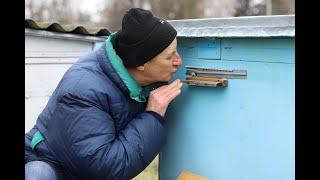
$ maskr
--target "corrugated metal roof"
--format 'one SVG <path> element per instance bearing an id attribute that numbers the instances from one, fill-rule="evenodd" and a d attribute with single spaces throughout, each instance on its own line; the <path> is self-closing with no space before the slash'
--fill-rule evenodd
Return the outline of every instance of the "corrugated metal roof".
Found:
<path id="1" fill-rule="evenodd" d="M 295 15 L 273 15 L 271 16 L 247 16 L 239 17 L 217 18 L 186 19 L 178 20 L 171 20 L 167 21 L 178 31 L 178 37 L 295 37 Z M 77 34 L 91 36 L 106 36 L 110 35 L 110 31 L 105 28 L 91 28 L 74 25 L 62 25 L 56 22 L 37 22 L 31 19 L 25 19 L 25 27 L 32 29 L 73 34 Z"/>
<path id="2" fill-rule="evenodd" d="M 295 15 L 273 15 L 271 16 L 247 16 L 239 17 L 219 18 L 195 19 L 173 20 L 168 21 L 178 32 L 177 36 L 180 37 L 295 37 Z"/>
<path id="3" fill-rule="evenodd" d="M 25 19 L 25 27 L 27 28 L 39 30 L 43 30 L 57 32 L 75 34 L 77 34 L 89 36 L 106 36 L 110 35 L 110 31 L 108 29 L 104 28 L 90 28 L 79 25 L 63 25 L 56 22 L 36 22 L 35 20 L 31 19 Z"/>

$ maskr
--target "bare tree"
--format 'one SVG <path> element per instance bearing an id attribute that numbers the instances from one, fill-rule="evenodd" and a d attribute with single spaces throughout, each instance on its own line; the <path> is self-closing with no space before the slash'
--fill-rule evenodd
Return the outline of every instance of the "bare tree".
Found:
<path id="1" fill-rule="evenodd" d="M 32 18 L 38 21 L 56 21 L 63 24 L 79 24 L 89 26 L 101 26 L 106 27 L 111 31 L 116 31 L 121 27 L 122 17 L 127 10 L 133 7 L 138 7 L 150 10 L 152 11 L 154 15 L 167 19 L 189 19 L 193 18 L 237 16 L 260 15 L 266 15 L 266 0 L 254 5 L 253 0 L 173 0 L 111 0 L 107 1 L 101 6 L 103 6 L 99 12 L 100 20 L 99 22 L 91 22 L 92 16 L 86 12 L 81 12 L 79 8 L 74 7 L 74 3 L 79 4 L 79 1 L 75 0 L 49 0 L 45 1 L 31 0 L 26 0 L 25 3 L 27 18 Z M 295 12 L 294 4 L 295 0 L 272 0 L 272 14 L 291 14 Z"/>
<path id="2" fill-rule="evenodd" d="M 25 6 L 28 16 L 27 18 L 31 18 L 37 21 L 51 21 L 58 22 L 62 24 L 90 24 L 91 17 L 89 13 L 82 12 L 78 9 L 72 7 L 72 0 L 58 0 L 42 1 L 30 0 L 26 0 Z"/>
<path id="3" fill-rule="evenodd" d="M 205 7 L 205 2 L 208 0 L 174 0 L 176 1 L 168 0 L 148 0 L 149 3 L 151 8 L 150 8 L 153 13 L 158 16 L 168 19 L 187 19 L 204 17 Z"/>
<path id="4" fill-rule="evenodd" d="M 272 0 L 266 0 L 265 4 L 266 2 L 266 11 L 267 13 L 265 14 L 270 15 L 272 15 Z"/>
<path id="5" fill-rule="evenodd" d="M 121 26 L 122 18 L 124 14 L 127 10 L 131 8 L 136 7 L 147 9 L 151 11 L 155 15 L 167 19 L 176 19 L 195 18 L 199 18 L 204 17 L 204 14 L 206 6 L 205 2 L 209 0 L 174 0 L 176 1 L 168 0 L 110 0 L 108 2 L 100 13 L 103 18 L 99 24 L 108 27 L 109 30 L 114 31 L 118 30 Z"/>
<path id="6" fill-rule="evenodd" d="M 145 2 L 144 0 L 112 0 L 110 1 L 104 5 L 104 8 L 100 11 L 100 15 L 103 17 L 99 24 L 101 26 L 109 27 L 107 28 L 111 31 L 115 31 L 119 30 L 121 26 L 122 18 L 125 12 L 131 8 L 136 7 L 142 8 L 144 6 Z"/>
<path id="7" fill-rule="evenodd" d="M 222 0 L 224 1 L 218 0 L 207 0 L 204 5 L 205 5 L 205 12 L 204 17 L 228 17 L 233 16 L 236 10 L 235 10 L 238 4 L 238 0 Z"/>
<path id="8" fill-rule="evenodd" d="M 287 14 L 294 14 L 295 12 L 295 0 L 273 0 L 272 3 L 272 14 L 276 15 Z"/>
<path id="9" fill-rule="evenodd" d="M 235 16 L 245 16 L 251 14 L 249 13 L 250 7 L 250 0 L 239 0 L 236 9 L 235 7 L 236 11 L 234 15 Z"/>
<path id="10" fill-rule="evenodd" d="M 251 15 L 249 16 L 264 15 L 270 15 L 289 14 L 293 14 L 295 10 L 294 6 L 295 0 L 265 0 L 260 3 L 256 4 L 253 4 L 251 0 L 239 0 L 239 3 L 235 13 L 234 16 L 246 16 Z"/>
<path id="11" fill-rule="evenodd" d="M 34 0 L 27 0 L 25 3 L 26 8 L 26 12 L 27 10 L 29 15 L 27 18 L 32 18 L 38 21 L 42 21 L 45 20 L 45 12 L 49 7 L 49 5 L 47 1 L 41 1 L 37 6 Z"/>

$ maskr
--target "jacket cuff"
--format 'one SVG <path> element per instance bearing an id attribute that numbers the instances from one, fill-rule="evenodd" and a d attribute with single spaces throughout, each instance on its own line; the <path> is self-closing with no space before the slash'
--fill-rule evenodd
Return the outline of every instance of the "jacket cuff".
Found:
<path id="1" fill-rule="evenodd" d="M 157 113 L 153 111 L 144 111 L 151 114 L 163 125 L 165 125 L 166 121 L 164 117 L 163 117 Z"/>

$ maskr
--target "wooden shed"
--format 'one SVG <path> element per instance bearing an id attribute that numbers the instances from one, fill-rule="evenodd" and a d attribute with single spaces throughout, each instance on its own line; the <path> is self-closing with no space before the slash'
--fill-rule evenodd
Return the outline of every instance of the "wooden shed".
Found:
<path id="1" fill-rule="evenodd" d="M 59 23 L 49 22 L 36 22 L 28 18 L 25 22 L 25 132 L 29 131 L 34 125 L 39 114 L 45 106 L 55 88 L 65 72 L 78 58 L 93 50 L 96 46 L 96 43 L 102 43 L 110 33 L 107 29 L 102 28 L 98 29 L 89 29 L 81 26 L 67 25 L 60 25 Z"/>

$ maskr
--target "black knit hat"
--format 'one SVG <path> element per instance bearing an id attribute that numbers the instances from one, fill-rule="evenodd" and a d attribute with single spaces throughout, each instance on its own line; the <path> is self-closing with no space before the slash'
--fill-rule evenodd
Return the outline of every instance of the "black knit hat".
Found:
<path id="1" fill-rule="evenodd" d="M 160 18 L 153 15 L 150 11 L 138 8 L 132 8 L 125 12 L 122 22 L 122 27 L 116 34 L 116 40 L 115 47 L 117 54 L 122 58 L 123 62 L 126 67 L 137 67 L 145 63 L 163 51 L 173 41 L 177 34 L 176 30 L 165 20 Z"/>

